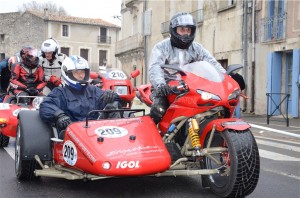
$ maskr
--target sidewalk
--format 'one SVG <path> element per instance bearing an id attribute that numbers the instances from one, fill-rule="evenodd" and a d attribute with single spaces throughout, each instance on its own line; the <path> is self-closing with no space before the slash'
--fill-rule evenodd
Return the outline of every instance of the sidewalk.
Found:
<path id="1" fill-rule="evenodd" d="M 241 119 L 242 119 L 249 123 L 258 124 L 265 127 L 274 128 L 281 130 L 288 131 L 292 131 L 296 132 L 300 134 L 300 119 L 298 118 L 289 118 L 289 127 L 286 126 L 286 119 L 285 119 L 281 116 L 273 116 L 269 118 L 269 126 L 267 123 L 267 115 L 259 115 L 244 113 L 241 114 Z"/>
<path id="2" fill-rule="evenodd" d="M 298 132 L 300 135 L 300 119 L 298 118 L 289 118 L 289 127 L 286 126 L 286 120 L 281 116 L 272 116 L 269 121 L 269 126 L 267 123 L 267 115 L 258 115 L 246 113 L 241 113 L 241 119 L 249 123 L 256 124 L 258 124 L 262 126 L 272 128 L 276 128 L 281 130 L 288 131 L 292 130 Z M 133 102 L 133 104 L 134 108 L 141 109 L 145 109 L 146 114 L 150 112 L 150 108 L 144 104 L 140 102 L 138 98 L 135 98 Z"/>

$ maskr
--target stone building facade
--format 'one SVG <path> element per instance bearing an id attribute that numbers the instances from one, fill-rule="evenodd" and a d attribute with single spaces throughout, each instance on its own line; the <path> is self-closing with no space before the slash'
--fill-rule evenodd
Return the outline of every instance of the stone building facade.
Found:
<path id="1" fill-rule="evenodd" d="M 28 11 L 23 13 L 4 13 L 0 14 L 0 53 L 3 57 L 6 55 L 10 56 L 17 52 L 25 45 L 31 45 L 39 49 L 43 41 L 51 37 L 58 41 L 62 52 L 68 55 L 80 55 L 87 59 L 93 71 L 98 71 L 99 67 L 106 64 L 112 64 L 113 67 L 120 67 L 120 62 L 115 57 L 115 44 L 119 37 L 120 27 L 100 19 L 93 19 L 68 16 L 62 16 L 50 14 L 49 15 L 46 9 L 45 12 Z"/>
<path id="2" fill-rule="evenodd" d="M 215 56 L 218 61 L 226 68 L 229 64 L 241 64 L 245 67 L 240 73 L 244 76 L 247 86 L 244 92 L 249 98 L 241 100 L 241 109 L 246 112 L 260 114 L 265 114 L 274 110 L 276 115 L 280 114 L 275 104 L 268 104 L 272 100 L 267 97 L 266 93 L 281 93 L 273 97 L 278 105 L 285 95 L 290 95 L 289 100 L 284 101 L 280 108 L 283 113 L 288 113 L 293 117 L 299 117 L 299 84 L 300 78 L 299 74 L 300 22 L 298 15 L 300 7 L 300 2 L 296 1 L 280 0 L 276 1 L 270 0 L 266 1 L 258 0 L 228 0 L 224 1 L 216 0 L 177 1 L 123 0 L 121 8 L 122 20 L 122 27 L 121 38 L 115 46 L 120 46 L 116 52 L 116 56 L 121 62 L 124 69 L 130 71 L 137 66 L 143 72 L 137 83 L 149 83 L 147 72 L 151 50 L 156 43 L 169 36 L 169 22 L 172 16 L 178 12 L 187 12 L 192 14 L 197 22 L 197 29 L 195 41 L 200 43 Z"/>

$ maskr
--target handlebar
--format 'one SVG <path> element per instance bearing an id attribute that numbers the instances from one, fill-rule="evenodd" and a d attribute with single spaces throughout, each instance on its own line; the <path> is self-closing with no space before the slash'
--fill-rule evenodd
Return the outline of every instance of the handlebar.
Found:
<path id="1" fill-rule="evenodd" d="M 171 88 L 171 92 L 176 95 L 180 95 L 181 94 L 189 91 L 188 85 L 183 81 L 180 81 L 178 86 L 172 86 Z"/>

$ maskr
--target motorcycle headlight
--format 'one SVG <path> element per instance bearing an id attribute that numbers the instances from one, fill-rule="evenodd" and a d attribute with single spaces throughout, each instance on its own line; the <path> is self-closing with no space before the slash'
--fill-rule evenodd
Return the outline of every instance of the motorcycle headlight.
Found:
<path id="1" fill-rule="evenodd" d="M 239 95 L 240 96 L 241 91 L 242 90 L 238 89 L 233 92 L 228 96 L 228 100 L 237 99 L 238 99 Z"/>
<path id="2" fill-rule="evenodd" d="M 40 105 L 42 102 L 44 97 L 38 97 L 34 98 L 34 99 L 32 103 L 33 108 L 37 109 L 38 110 L 40 106 Z"/>
<path id="3" fill-rule="evenodd" d="M 208 100 L 212 99 L 215 100 L 219 100 L 220 102 L 221 98 L 220 97 L 214 94 L 200 90 L 196 90 L 198 91 L 196 92 L 200 94 L 202 99 L 204 100 Z"/>

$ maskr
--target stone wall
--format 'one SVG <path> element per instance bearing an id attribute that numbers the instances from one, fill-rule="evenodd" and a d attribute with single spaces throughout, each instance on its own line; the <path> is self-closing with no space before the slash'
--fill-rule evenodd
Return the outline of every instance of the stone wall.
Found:
<path id="1" fill-rule="evenodd" d="M 14 28 L 14 24 L 20 15 L 20 13 L 18 12 L 13 12 L 11 13 L 0 13 L 0 35 L 4 35 L 4 40 L 1 40 L 0 43 L 0 53 L 3 53 L 10 56 L 11 55 L 14 53 L 10 50 L 9 43 L 11 42 L 9 42 L 12 30 Z"/>

